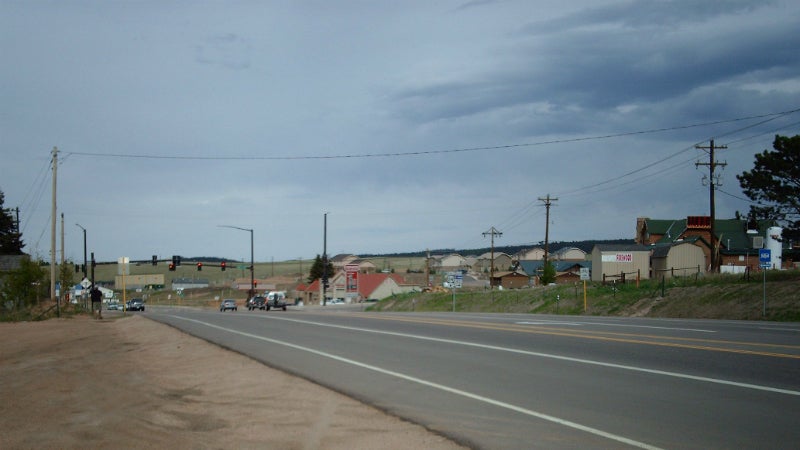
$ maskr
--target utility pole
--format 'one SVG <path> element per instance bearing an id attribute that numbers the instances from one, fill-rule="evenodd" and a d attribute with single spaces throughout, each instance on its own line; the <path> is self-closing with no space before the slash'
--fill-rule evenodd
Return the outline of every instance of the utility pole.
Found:
<path id="1" fill-rule="evenodd" d="M 61 253 L 59 271 L 59 280 L 62 284 L 60 293 L 59 297 L 61 298 L 64 297 L 64 293 L 67 288 L 63 285 L 62 272 L 65 262 L 65 248 L 64 237 L 65 233 L 64 226 L 64 214 L 62 211 L 61 216 L 61 228 L 60 233 Z"/>
<path id="2" fill-rule="evenodd" d="M 494 289 L 493 288 L 494 278 L 494 238 L 496 234 L 498 237 L 502 236 L 502 232 L 500 232 L 492 226 L 490 230 L 486 232 L 482 233 L 484 237 L 491 234 L 491 251 L 490 274 L 490 290 Z"/>
<path id="3" fill-rule="evenodd" d="M 715 230 L 715 189 L 722 183 L 716 182 L 718 178 L 715 174 L 715 170 L 717 166 L 723 167 L 728 164 L 725 162 L 719 162 L 715 161 L 715 149 L 727 149 L 727 146 L 715 146 L 715 142 L 711 138 L 709 147 L 696 146 L 697 149 L 708 150 L 709 156 L 709 163 L 703 163 L 697 162 L 695 167 L 703 166 L 707 166 L 709 169 L 708 181 L 709 185 L 710 219 L 710 243 L 711 247 L 710 266 L 710 272 L 716 273 L 718 265 L 717 257 L 718 247 Z"/>
<path id="4" fill-rule="evenodd" d="M 327 305 L 327 296 L 328 278 L 329 274 L 327 273 L 328 267 L 327 250 L 327 217 L 328 213 L 326 211 L 324 214 L 323 247 L 323 251 L 322 260 L 323 267 L 322 268 L 322 277 L 321 281 L 322 287 L 322 305 L 325 306 Z"/>
<path id="5" fill-rule="evenodd" d="M 558 198 L 551 198 L 549 193 L 545 198 L 539 197 L 538 200 L 544 202 L 546 209 L 546 225 L 545 238 L 544 261 L 544 266 L 547 266 L 548 262 L 549 254 L 549 227 L 550 207 L 553 201 L 558 201 Z"/>
<path id="6" fill-rule="evenodd" d="M 425 272 L 425 283 L 426 287 L 432 287 L 431 283 L 430 282 L 430 250 L 426 248 Z"/>
<path id="7" fill-rule="evenodd" d="M 56 223 L 57 219 L 56 200 L 57 172 L 57 157 L 58 151 L 57 147 L 53 147 L 52 154 L 52 170 L 53 174 L 52 179 L 51 223 L 51 236 L 50 281 L 50 295 L 51 301 L 56 301 L 56 306 L 57 316 L 60 317 L 60 311 L 58 301 L 55 290 L 56 276 Z"/>

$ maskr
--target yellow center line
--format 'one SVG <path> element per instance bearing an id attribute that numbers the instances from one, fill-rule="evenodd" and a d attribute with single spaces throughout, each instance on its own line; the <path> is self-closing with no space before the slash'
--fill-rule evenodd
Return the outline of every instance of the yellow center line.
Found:
<path id="1" fill-rule="evenodd" d="M 498 324 L 480 323 L 451 319 L 422 318 L 414 317 L 382 316 L 369 314 L 358 316 L 367 319 L 430 324 L 492 330 L 588 339 L 602 341 L 691 349 L 763 356 L 793 359 L 800 359 L 800 354 L 783 353 L 714 346 L 705 344 L 716 344 L 751 347 L 764 347 L 794 349 L 800 350 L 800 346 L 717 340 L 711 340 L 695 338 L 667 337 L 654 335 L 596 331 L 581 331 L 552 328 L 545 329 L 513 324 Z"/>

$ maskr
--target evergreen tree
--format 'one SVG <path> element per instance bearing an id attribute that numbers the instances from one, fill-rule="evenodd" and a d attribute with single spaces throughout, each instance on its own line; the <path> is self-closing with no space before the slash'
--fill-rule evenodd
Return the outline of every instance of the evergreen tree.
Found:
<path id="1" fill-rule="evenodd" d="M 24 245 L 21 239 L 21 233 L 18 233 L 16 221 L 10 210 L 4 209 L 4 193 L 0 190 L 0 254 L 7 255 L 19 255 L 23 254 L 22 249 Z"/>
<path id="2" fill-rule="evenodd" d="M 314 280 L 319 279 L 323 276 L 323 263 L 321 255 L 317 255 L 311 267 L 309 276 L 307 280 L 308 283 L 312 283 Z M 329 279 L 333 277 L 334 273 L 334 269 L 332 264 L 329 260 L 327 266 L 327 274 Z"/>
<path id="3" fill-rule="evenodd" d="M 0 299 L 4 303 L 10 301 L 15 309 L 20 310 L 31 306 L 40 299 L 47 297 L 48 281 L 48 273 L 43 269 L 38 261 L 32 261 L 28 256 L 23 257 L 19 269 L 8 272 L 0 289 Z"/>
<path id="4" fill-rule="evenodd" d="M 556 271 L 554 265 L 549 260 L 546 265 L 544 265 L 542 274 L 540 280 L 542 285 L 545 286 L 555 282 L 556 280 Z"/>
<path id="5" fill-rule="evenodd" d="M 783 237 L 796 240 L 800 235 L 800 135 L 789 137 L 776 135 L 773 145 L 774 151 L 765 150 L 761 153 L 755 155 L 754 169 L 736 176 L 745 195 L 758 205 L 751 205 L 750 216 L 754 219 L 766 219 L 775 220 L 784 227 Z"/>

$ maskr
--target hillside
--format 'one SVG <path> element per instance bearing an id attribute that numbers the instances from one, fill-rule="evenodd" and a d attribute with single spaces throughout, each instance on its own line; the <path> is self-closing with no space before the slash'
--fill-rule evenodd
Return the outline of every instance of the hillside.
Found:
<path id="1" fill-rule="evenodd" d="M 504 291 L 456 291 L 455 311 L 580 315 L 751 320 L 800 321 L 800 270 L 768 273 L 766 285 L 766 316 L 764 316 L 764 284 L 759 276 L 747 280 L 743 277 L 715 275 L 696 279 L 676 279 L 663 285 L 655 281 L 646 281 L 637 286 L 633 283 L 618 286 L 587 284 L 585 311 L 582 285 L 556 286 Z M 385 300 L 369 309 L 377 311 L 453 311 L 453 296 L 451 292 L 406 294 Z"/>

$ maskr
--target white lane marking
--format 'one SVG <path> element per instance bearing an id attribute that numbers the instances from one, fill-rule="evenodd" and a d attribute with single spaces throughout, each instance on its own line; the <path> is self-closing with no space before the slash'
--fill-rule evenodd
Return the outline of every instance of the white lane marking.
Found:
<path id="1" fill-rule="evenodd" d="M 403 333 L 361 328 L 341 325 L 322 323 L 304 320 L 272 316 L 258 315 L 268 320 L 279 320 L 340 329 L 401 337 L 457 345 L 493 350 L 572 362 L 652 374 L 737 387 L 788 395 L 800 396 L 800 391 L 797 391 L 726 380 L 665 371 L 591 360 L 503 347 L 478 343 L 414 335 Z"/>
<path id="2" fill-rule="evenodd" d="M 621 436 L 557 417 L 479 395 L 415 377 L 328 353 L 310 348 L 244 332 L 219 326 L 198 320 L 171 315 L 173 318 L 192 322 L 223 331 L 303 351 L 344 363 L 436 389 L 474 400 L 568 427 L 639 448 L 653 450 L 659 450 L 661 448 Z"/>

